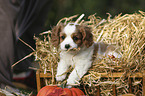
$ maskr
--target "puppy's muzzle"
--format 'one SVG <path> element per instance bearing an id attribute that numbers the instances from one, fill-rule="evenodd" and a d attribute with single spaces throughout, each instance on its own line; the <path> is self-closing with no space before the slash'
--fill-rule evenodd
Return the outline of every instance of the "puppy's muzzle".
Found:
<path id="1" fill-rule="evenodd" d="M 70 44 L 66 44 L 65 47 L 67 50 L 71 47 Z"/>

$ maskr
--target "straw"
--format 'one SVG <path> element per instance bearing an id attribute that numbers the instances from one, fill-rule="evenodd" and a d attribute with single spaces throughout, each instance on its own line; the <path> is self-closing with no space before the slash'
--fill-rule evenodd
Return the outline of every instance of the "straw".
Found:
<path id="1" fill-rule="evenodd" d="M 66 18 L 66 17 L 61 19 L 58 23 L 59 24 L 60 22 L 66 24 L 72 22 L 78 23 L 81 22 L 80 24 L 83 25 L 87 25 L 92 28 L 92 32 L 94 36 L 94 41 L 99 42 L 103 42 L 116 45 L 116 50 L 118 50 L 122 56 L 121 60 L 116 58 L 114 59 L 107 57 L 102 58 L 104 59 L 95 59 L 93 63 L 91 68 L 89 69 L 87 74 L 78 82 L 83 82 L 84 86 L 90 86 L 87 88 L 84 87 L 86 94 L 95 96 L 95 94 L 97 90 L 97 86 L 100 85 L 100 89 L 101 93 L 102 96 L 109 96 L 113 94 L 112 85 L 116 85 L 118 95 L 124 94 L 129 92 L 128 86 L 129 88 L 128 80 L 130 76 L 136 74 L 134 73 L 138 72 L 142 73 L 145 69 L 145 37 L 145 12 L 139 11 L 138 13 L 121 15 L 121 14 L 113 18 L 112 19 L 110 13 L 107 19 L 101 19 L 100 17 L 96 17 L 95 14 L 91 15 L 88 17 L 89 21 L 82 20 L 84 16 L 84 14 L 83 14 L 75 21 L 72 20 L 78 16 L 78 15 L 73 16 Z M 41 70 L 41 71 L 45 73 L 48 72 L 52 73 L 53 76 L 52 81 L 49 81 L 48 84 L 52 84 L 52 82 L 54 82 L 55 73 L 56 75 L 57 64 L 59 61 L 59 53 L 58 49 L 54 48 L 50 41 L 50 38 L 51 30 L 49 30 L 49 33 L 45 32 L 47 34 L 42 34 L 43 38 L 45 39 L 41 39 L 35 36 L 36 44 L 35 60 L 39 62 Z M 132 93 L 141 95 L 143 91 L 139 88 L 142 87 L 141 80 L 141 79 L 134 77 L 132 83 L 133 81 L 133 85 L 134 89 Z M 113 78 L 113 72 L 118 72 L 123 74 L 119 76 L 121 77 Z M 102 73 L 107 74 L 105 79 L 101 78 Z M 61 84 L 63 82 L 57 82 L 57 84 Z"/>

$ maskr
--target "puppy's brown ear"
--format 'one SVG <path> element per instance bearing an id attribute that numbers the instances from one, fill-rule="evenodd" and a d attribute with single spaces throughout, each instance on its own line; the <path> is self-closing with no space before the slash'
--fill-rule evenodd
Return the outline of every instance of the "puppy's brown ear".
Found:
<path id="1" fill-rule="evenodd" d="M 79 28 L 80 33 L 81 32 L 83 37 L 82 40 L 83 44 L 88 48 L 89 47 L 93 44 L 93 34 L 90 32 L 92 31 L 90 27 L 82 26 L 78 26 Z"/>
<path id="2" fill-rule="evenodd" d="M 55 26 L 52 28 L 51 41 L 54 46 L 54 47 L 58 47 L 58 46 L 60 43 L 60 32 L 62 31 L 63 25 L 64 24 L 60 24 L 56 26 Z"/>

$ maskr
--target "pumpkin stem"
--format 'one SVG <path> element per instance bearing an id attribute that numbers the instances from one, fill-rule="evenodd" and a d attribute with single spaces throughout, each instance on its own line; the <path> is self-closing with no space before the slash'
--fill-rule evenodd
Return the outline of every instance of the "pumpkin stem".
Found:
<path id="1" fill-rule="evenodd" d="M 60 86 L 62 88 L 66 88 L 66 85 L 67 81 L 66 80 L 62 82 Z"/>

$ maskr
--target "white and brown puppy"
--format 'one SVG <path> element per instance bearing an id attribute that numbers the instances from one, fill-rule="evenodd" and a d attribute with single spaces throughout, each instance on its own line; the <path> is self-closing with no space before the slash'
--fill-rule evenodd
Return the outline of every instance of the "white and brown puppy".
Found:
<path id="1" fill-rule="evenodd" d="M 91 32 L 91 28 L 73 23 L 69 23 L 66 25 L 60 24 L 52 29 L 52 36 L 51 40 L 53 44 L 55 47 L 59 47 L 61 51 L 60 56 L 60 60 L 58 64 L 56 78 L 57 81 L 61 81 L 65 79 L 66 78 L 66 74 L 64 74 L 68 69 L 70 66 L 74 67 L 73 71 L 70 74 L 67 80 L 67 85 L 71 85 L 76 83 L 76 81 L 79 81 L 82 77 L 88 70 L 90 68 L 93 61 L 92 60 L 94 54 L 104 55 L 109 56 L 107 55 L 112 55 L 116 57 L 116 58 L 120 58 L 122 56 L 115 52 L 114 53 L 115 48 L 111 45 L 109 45 L 102 43 L 94 43 L 93 38 L 93 36 Z M 80 49 L 78 50 L 73 50 L 75 49 Z"/>

